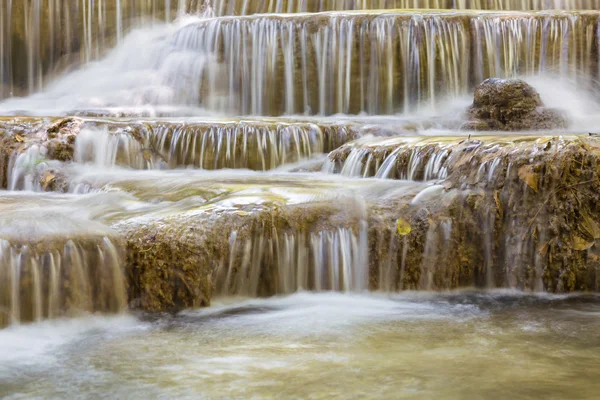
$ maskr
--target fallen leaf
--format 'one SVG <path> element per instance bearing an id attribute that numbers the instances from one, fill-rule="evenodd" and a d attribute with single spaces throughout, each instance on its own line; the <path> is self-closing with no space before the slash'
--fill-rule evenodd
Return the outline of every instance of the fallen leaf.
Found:
<path id="1" fill-rule="evenodd" d="M 600 239 L 600 224 L 590 217 L 587 213 L 583 212 L 581 215 L 582 217 L 582 221 L 580 225 L 582 232 L 595 239 Z"/>
<path id="2" fill-rule="evenodd" d="M 549 247 L 549 242 L 546 242 L 546 243 L 539 247 L 538 249 L 538 253 L 543 257 L 545 257 L 548 251 Z"/>
<path id="3" fill-rule="evenodd" d="M 24 137 L 21 135 L 19 134 L 17 134 L 14 136 L 16 141 L 20 143 L 24 141 Z"/>
<path id="4" fill-rule="evenodd" d="M 572 248 L 579 251 L 586 250 L 592 247 L 595 243 L 594 240 L 590 242 L 578 236 L 574 235 L 572 238 Z"/>
<path id="5" fill-rule="evenodd" d="M 533 190 L 537 193 L 538 191 L 538 174 L 534 172 L 532 166 L 524 165 L 518 169 L 518 175 L 520 179 L 524 182 Z"/>
<path id="6" fill-rule="evenodd" d="M 555 239 L 550 239 L 545 243 L 541 245 L 538 249 L 539 254 L 543 257 L 545 257 L 548 252 L 550 245 L 554 243 L 555 241 Z"/>
<path id="7" fill-rule="evenodd" d="M 43 190 L 46 190 L 49 184 L 54 180 L 55 176 L 55 175 L 51 173 L 46 173 L 48 174 L 44 174 L 40 183 L 41 183 Z"/>
<path id="8" fill-rule="evenodd" d="M 405 220 L 401 218 L 400 217 L 397 221 L 397 231 L 400 236 L 405 236 L 411 233 L 412 228 L 411 227 L 409 223 Z"/>

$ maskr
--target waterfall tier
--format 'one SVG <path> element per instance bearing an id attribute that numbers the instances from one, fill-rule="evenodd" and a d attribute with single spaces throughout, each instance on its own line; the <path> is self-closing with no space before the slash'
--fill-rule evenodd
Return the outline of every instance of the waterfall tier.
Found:
<path id="1" fill-rule="evenodd" d="M 218 15 L 247 15 L 259 13 L 292 13 L 355 10 L 400 9 L 446 9 L 499 10 L 545 10 L 558 9 L 569 10 L 598 9 L 599 4 L 597 0 L 283 0 L 265 1 L 243 0 L 212 0 L 213 11 Z"/>
<path id="2" fill-rule="evenodd" d="M 587 135 L 539 136 L 492 136 L 463 137 L 363 137 L 332 152 L 327 170 L 353 176 L 375 176 L 389 179 L 356 179 L 332 174 L 202 170 L 140 171 L 76 162 L 78 151 L 75 147 L 70 158 L 39 161 L 44 141 L 36 142 L 38 153 L 22 152 L 35 164 L 36 184 L 23 187 L 35 190 L 64 190 L 79 193 L 81 203 L 56 203 L 58 219 L 37 217 L 28 204 L 38 204 L 38 213 L 51 212 L 42 194 L 27 194 L 34 200 L 22 201 L 9 194 L 5 225 L 14 227 L 22 219 L 23 237 L 17 237 L 13 228 L 2 239 L 3 273 L 11 284 L 10 299 L 16 299 L 15 276 L 19 276 L 19 301 L 5 299 L 4 308 L 34 310 L 21 315 L 22 320 L 45 318 L 50 300 L 48 288 L 55 270 L 68 271 L 77 259 L 76 276 L 95 276 L 94 259 L 113 257 L 115 262 L 104 262 L 101 273 L 114 278 L 117 265 L 123 265 L 130 307 L 155 311 L 170 310 L 208 305 L 214 296 L 264 296 L 289 293 L 302 289 L 353 291 L 369 288 L 390 291 L 411 289 L 436 290 L 472 286 L 484 288 L 504 287 L 549 292 L 595 291 L 600 288 L 600 267 L 596 244 L 600 231 L 597 223 L 599 146 L 598 138 Z M 119 120 L 87 119 L 40 123 L 37 119 L 16 120 L 10 138 L 21 137 L 17 143 L 26 145 L 31 138 L 51 134 L 50 142 L 71 134 L 75 128 L 95 127 L 97 136 L 124 129 Z M 34 221 L 50 228 L 42 241 L 27 228 Z M 140 138 L 134 128 L 144 123 L 124 123 L 133 129 L 127 135 Z M 81 307 L 88 311 L 112 309 L 100 307 Z M 79 227 L 85 217 L 89 231 Z M 65 185 L 49 184 L 57 179 Z M 86 289 L 91 283 L 80 280 Z"/>
<path id="3" fill-rule="evenodd" d="M 79 314 L 89 312 L 123 312 L 127 306 L 126 282 L 123 275 L 124 249 L 121 241 L 111 229 L 85 216 L 90 210 L 83 209 L 82 204 L 86 200 L 78 200 L 70 196 L 39 195 L 14 193 L 0 193 L 0 326 Z"/>
<path id="4" fill-rule="evenodd" d="M 257 119 L 225 120 L 212 120 L 208 119 L 183 122 L 164 120 L 129 120 L 82 118 L 14 118 L 0 120 L 0 185 L 9 189 L 60 190 L 58 175 L 47 172 L 61 162 L 70 161 L 104 167 L 122 166 L 137 169 L 169 169 L 185 167 L 200 168 L 207 170 L 229 168 L 267 170 L 321 156 L 356 138 L 360 134 L 358 125 L 351 122 L 341 122 Z"/>
<path id="5" fill-rule="evenodd" d="M 563 97 L 562 85 L 594 91 L 600 79 L 600 11 L 503 11 L 518 6 L 517 2 L 438 1 L 434 4 L 447 10 L 408 10 L 414 1 L 212 2 L 215 14 L 172 19 L 184 10 L 203 8 L 199 1 L 74 1 L 58 6 L 55 0 L 30 0 L 18 3 L 11 0 L 0 16 L 1 85 L 0 119 L 0 189 L 0 233 L 0 326 L 86 312 L 118 312 L 126 307 L 159 313 L 209 305 L 214 297 L 280 295 L 298 291 L 441 290 L 471 287 L 557 292 L 600 291 L 600 224 L 599 137 L 588 133 L 599 113 L 587 96 Z M 464 96 L 489 76 L 553 79 L 551 92 L 546 90 L 526 111 L 547 118 L 540 108 L 565 103 L 570 109 L 554 114 L 571 130 L 512 135 L 466 133 Z M 500 114 L 496 102 L 476 115 L 481 122 Z M 505 93 L 524 112 L 520 85 Z M 523 8 L 546 9 L 551 2 L 520 2 Z M 138 24 L 143 16 L 170 23 Z M 568 7 L 593 8 L 592 2 L 572 2 Z M 490 6 L 502 11 L 450 9 Z M 68 65 L 74 69 L 57 79 L 54 75 Z M 367 6 L 397 9 L 366 10 Z"/>
<path id="6" fill-rule="evenodd" d="M 122 42 L 124 36 L 132 27 L 139 26 L 143 20 L 155 22 L 170 21 L 177 15 L 178 7 L 183 11 L 184 4 L 178 0 L 121 0 L 101 1 L 79 0 L 60 1 L 50 0 L 4 0 L 0 8 L 0 98 L 37 92 L 54 76 L 69 69 L 104 56 L 114 45 Z"/>
<path id="7" fill-rule="evenodd" d="M 128 107 L 161 106 L 196 107 L 235 115 L 334 114 L 390 114 L 435 108 L 445 99 L 463 96 L 485 78 L 543 74 L 551 74 L 592 88 L 599 77 L 599 12 L 593 12 L 453 12 L 431 11 L 420 13 L 397 11 L 389 12 L 373 11 L 358 13 L 292 14 L 227 17 L 190 21 L 177 28 L 165 28 L 150 35 L 134 34 L 105 60 L 54 82 L 46 92 L 28 99 L 8 101 L 1 105 L 3 112 L 26 109 L 52 113 L 99 107 Z"/>

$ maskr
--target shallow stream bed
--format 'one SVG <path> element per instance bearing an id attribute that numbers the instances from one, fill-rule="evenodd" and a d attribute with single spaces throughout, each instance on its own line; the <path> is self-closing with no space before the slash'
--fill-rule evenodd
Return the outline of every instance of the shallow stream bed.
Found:
<path id="1" fill-rule="evenodd" d="M 32 398 L 237 398 L 275 399 L 288 398 L 371 398 L 504 399 L 508 398 L 595 399 L 600 390 L 600 297 L 591 295 L 564 296 L 530 295 L 509 291 L 459 292 L 446 294 L 412 293 L 391 296 L 374 294 L 303 293 L 268 299 L 229 299 L 218 301 L 210 308 L 171 315 L 143 314 L 106 317 L 92 316 L 11 327 L 0 332 L 0 395 L 9 399 Z"/>

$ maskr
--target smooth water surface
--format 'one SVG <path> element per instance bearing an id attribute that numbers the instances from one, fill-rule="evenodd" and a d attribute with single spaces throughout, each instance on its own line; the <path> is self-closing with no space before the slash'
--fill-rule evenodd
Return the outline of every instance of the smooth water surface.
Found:
<path id="1" fill-rule="evenodd" d="M 266 299 L 216 301 L 212 308 L 183 312 L 177 315 L 92 316 L 71 320 L 50 321 L 28 326 L 15 326 L 0 332 L 0 395 L 10 399 L 29 398 L 311 398 L 371 398 L 504 399 L 508 398 L 595 399 L 600 390 L 600 297 L 590 295 L 568 296 L 530 295 L 501 291 L 492 293 L 468 292 L 445 294 L 417 293 L 389 296 L 374 294 L 357 295 L 300 293 L 291 296 Z"/>

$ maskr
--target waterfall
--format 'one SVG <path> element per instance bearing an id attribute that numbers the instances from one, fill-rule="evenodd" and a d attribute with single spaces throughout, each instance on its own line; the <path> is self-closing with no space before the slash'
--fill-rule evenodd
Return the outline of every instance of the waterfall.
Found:
<path id="1" fill-rule="evenodd" d="M 300 290 L 331 291 L 359 291 L 368 289 L 368 267 L 367 224 L 362 220 L 355 229 L 341 227 L 331 231 L 305 232 L 276 234 L 269 236 L 260 231 L 249 239 L 239 240 L 235 231 L 231 233 L 229 243 L 229 258 L 222 263 L 217 273 L 217 291 L 219 295 L 238 295 L 254 297 L 262 294 L 288 294 Z"/>
<path id="2" fill-rule="evenodd" d="M 212 7 L 217 15 L 247 15 L 261 13 L 289 13 L 358 10 L 397 9 L 465 9 L 488 10 L 536 10 L 565 9 L 570 10 L 595 9 L 599 6 L 595 0 L 283 0 L 265 1 L 243 0 L 212 0 Z"/>
<path id="3" fill-rule="evenodd" d="M 378 138 L 366 137 L 332 152 L 323 167 L 323 172 L 338 173 L 346 176 L 367 177 L 374 177 L 386 179 L 405 179 L 413 181 L 424 181 L 447 178 L 448 169 L 455 159 L 451 157 L 453 146 L 434 139 L 423 138 L 419 139 L 411 138 Z"/>
<path id="4" fill-rule="evenodd" d="M 124 310 L 127 304 L 125 286 L 121 266 L 123 261 L 119 250 L 110 239 L 105 238 L 97 243 L 89 243 L 70 240 L 52 249 L 37 250 L 31 246 L 0 239 L 0 322 L 0 326 L 60 317 L 86 312 L 118 312 Z"/>
<path id="5" fill-rule="evenodd" d="M 78 133 L 74 148 L 74 161 L 81 163 L 91 163 L 101 166 L 123 166 L 139 169 L 171 169 L 181 167 L 191 167 L 209 170 L 228 168 L 250 169 L 263 171 L 310 158 L 314 155 L 326 153 L 353 139 L 356 134 L 352 129 L 342 124 L 299 122 L 241 121 L 232 122 L 220 121 L 195 123 L 159 122 L 151 124 L 144 123 L 108 124 L 88 120 L 86 124 L 94 127 L 85 127 Z M 36 157 L 37 146 L 18 156 L 24 159 Z M 27 165 L 27 162 L 21 161 L 19 165 Z M 24 171 L 22 166 L 14 171 Z"/>
<path id="6" fill-rule="evenodd" d="M 84 313 L 103 312 L 113 313 L 123 311 L 128 305 L 123 267 L 125 256 L 123 242 L 106 226 L 90 218 L 96 206 L 101 214 L 106 210 L 102 204 L 91 197 L 85 199 L 66 196 L 46 195 L 23 192 L 5 192 L 0 192 L 0 326 L 35 321 Z"/>
<path id="7" fill-rule="evenodd" d="M 178 12 L 176 2 L 169 0 L 118 0 L 106 1 L 72 0 L 6 0 L 0 8 L 0 98 L 34 93 L 41 90 L 52 77 L 75 64 L 82 64 L 102 57 L 116 43 L 120 43 L 125 34 L 131 27 L 139 25 L 144 17 L 152 21 L 170 21 Z"/>
<path id="8" fill-rule="evenodd" d="M 4 102 L 1 108 L 51 110 L 59 103 L 61 112 L 84 108 L 160 106 L 195 107 L 227 114 L 261 115 L 318 114 L 383 114 L 408 113 L 423 109 L 434 109 L 442 100 L 463 96 L 477 83 L 490 76 L 504 77 L 550 73 L 566 79 L 578 79 L 582 84 L 589 85 L 598 79 L 598 13 L 460 13 L 436 12 L 415 13 L 395 11 L 390 13 L 263 15 L 239 18 L 228 17 L 190 20 L 171 26 L 133 33 L 106 59 L 56 81 L 45 92 L 27 99 Z"/>

